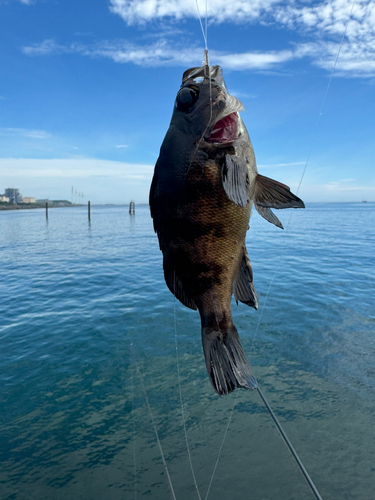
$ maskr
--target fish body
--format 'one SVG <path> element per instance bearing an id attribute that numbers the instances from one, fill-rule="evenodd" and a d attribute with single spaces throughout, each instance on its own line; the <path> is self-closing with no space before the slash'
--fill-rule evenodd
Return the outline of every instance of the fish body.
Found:
<path id="1" fill-rule="evenodd" d="M 150 194 L 150 209 L 162 253 L 165 281 L 170 290 L 185 306 L 199 310 L 202 329 L 202 341 L 207 370 L 213 387 L 218 394 L 226 394 L 238 387 L 249 389 L 256 388 L 256 382 L 240 342 L 231 314 L 231 297 L 257 309 L 258 301 L 253 282 L 252 270 L 245 243 L 253 203 L 263 217 L 282 228 L 280 222 L 269 208 L 304 207 L 303 202 L 289 191 L 289 187 L 258 174 L 253 148 L 247 131 L 239 115 L 244 106 L 234 97 L 229 95 L 219 66 L 206 66 L 185 71 L 175 104 L 170 126 L 165 136 L 155 168 Z"/>

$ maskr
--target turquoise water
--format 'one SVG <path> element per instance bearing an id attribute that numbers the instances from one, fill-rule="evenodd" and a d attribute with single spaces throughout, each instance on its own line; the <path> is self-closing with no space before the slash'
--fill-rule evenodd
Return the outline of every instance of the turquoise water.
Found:
<path id="1" fill-rule="evenodd" d="M 48 223 L 42 210 L 0 212 L 0 462 L 0 500 L 68 500 L 167 499 L 171 497 L 142 385 L 142 377 L 177 500 L 198 499 L 190 469 L 182 421 L 176 361 L 175 322 L 176 328 L 187 435 L 200 496 L 205 498 L 231 413 L 232 415 L 208 498 L 218 500 L 306 500 L 314 498 L 256 393 L 241 390 L 221 399 L 213 392 L 206 373 L 201 346 L 199 314 L 174 301 L 164 283 L 157 240 L 147 206 L 137 206 L 135 216 L 129 216 L 127 207 L 93 207 L 91 225 L 87 222 L 87 208 L 50 209 Z M 374 276 L 375 203 L 345 204 L 310 204 L 305 210 L 278 212 L 288 231 L 280 231 L 253 213 L 247 243 L 260 303 L 259 311 L 233 304 L 235 322 L 258 381 L 324 499 L 337 500 L 373 500 L 375 496 L 375 423 L 374 419 L 375 283 Z"/>

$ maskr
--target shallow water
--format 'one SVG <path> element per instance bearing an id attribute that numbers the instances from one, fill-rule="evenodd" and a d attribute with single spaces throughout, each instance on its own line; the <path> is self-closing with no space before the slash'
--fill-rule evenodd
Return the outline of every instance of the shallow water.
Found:
<path id="1" fill-rule="evenodd" d="M 141 382 L 142 377 L 165 456 L 177 500 L 198 498 L 190 469 L 182 421 L 176 361 L 175 319 L 187 433 L 200 496 L 204 500 L 231 413 L 232 416 L 208 499 L 302 500 L 314 498 L 256 392 L 241 390 L 221 399 L 213 392 L 206 373 L 201 346 L 199 314 L 174 301 L 163 281 L 161 257 L 147 206 L 137 206 L 135 216 L 129 216 L 127 207 L 92 207 L 90 225 L 85 207 L 50 209 L 47 223 L 42 209 L 0 213 L 0 257 L 2 273 L 0 284 L 0 496 L 1 500 L 58 499 L 104 500 L 140 498 L 165 499 L 171 496 Z M 311 204 L 304 210 L 278 212 L 288 231 L 280 231 L 253 213 L 247 243 L 260 303 L 259 311 L 233 304 L 235 322 L 258 381 L 324 499 L 374 500 L 375 437 L 374 414 L 375 371 L 374 367 L 375 283 L 374 277 L 375 203 L 345 204 Z"/>

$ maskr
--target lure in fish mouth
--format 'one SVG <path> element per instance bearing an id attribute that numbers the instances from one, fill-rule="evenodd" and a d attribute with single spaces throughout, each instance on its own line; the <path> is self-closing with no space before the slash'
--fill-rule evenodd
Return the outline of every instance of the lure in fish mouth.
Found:
<path id="1" fill-rule="evenodd" d="M 150 190 L 150 209 L 163 257 L 164 279 L 171 292 L 186 306 L 199 311 L 201 319 L 201 334 L 206 366 L 212 386 L 219 395 L 226 394 L 238 387 L 254 389 L 257 385 L 231 316 L 231 297 L 257 310 L 258 300 L 254 286 L 252 269 L 245 243 L 253 203 L 262 218 L 282 228 L 281 223 L 270 208 L 303 208 L 305 204 L 285 185 L 258 173 L 251 141 L 239 113 L 244 109 L 242 103 L 228 93 L 220 66 L 192 68 L 184 72 L 181 86 L 177 94 L 171 122 L 161 147 Z"/>

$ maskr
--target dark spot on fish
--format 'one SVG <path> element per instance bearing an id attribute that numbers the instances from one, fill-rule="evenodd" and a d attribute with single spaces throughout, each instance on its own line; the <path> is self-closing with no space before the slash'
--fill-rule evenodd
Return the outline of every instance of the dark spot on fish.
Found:
<path id="1" fill-rule="evenodd" d="M 207 142 L 201 142 L 199 145 L 199 150 L 207 154 L 209 159 L 215 160 L 217 162 L 221 165 L 224 160 L 225 155 L 229 154 L 231 155 L 235 155 L 235 148 L 231 145 L 216 143 L 212 144 Z"/>
<path id="2" fill-rule="evenodd" d="M 227 317 L 226 311 L 222 310 L 223 315 L 220 319 L 215 312 L 213 312 L 202 317 L 202 327 L 207 328 L 207 333 L 213 331 L 218 332 L 217 339 L 221 341 L 225 341 L 229 328 L 232 327 L 232 323 L 231 319 Z"/>

